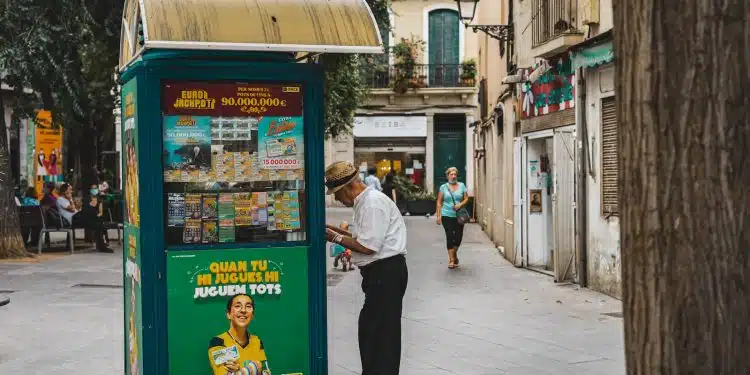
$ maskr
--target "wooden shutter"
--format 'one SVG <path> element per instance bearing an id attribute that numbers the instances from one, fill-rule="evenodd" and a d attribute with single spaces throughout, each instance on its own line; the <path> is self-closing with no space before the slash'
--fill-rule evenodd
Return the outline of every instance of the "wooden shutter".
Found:
<path id="1" fill-rule="evenodd" d="M 619 154 L 618 141 L 619 135 L 615 101 L 615 97 L 609 97 L 601 100 L 601 207 L 603 215 L 619 215 L 619 193 L 618 188 Z"/>
<path id="2" fill-rule="evenodd" d="M 479 90 L 478 97 L 479 95 L 480 113 L 480 120 L 483 121 L 488 118 L 489 113 L 488 106 L 488 100 L 487 81 L 484 77 L 480 82 Z"/>

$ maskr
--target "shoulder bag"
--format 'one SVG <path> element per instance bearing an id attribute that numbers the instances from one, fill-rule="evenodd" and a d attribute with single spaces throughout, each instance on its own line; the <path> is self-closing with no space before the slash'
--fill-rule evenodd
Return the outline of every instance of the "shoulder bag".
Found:
<path id="1" fill-rule="evenodd" d="M 461 207 L 460 209 L 456 211 L 456 215 L 458 223 L 462 225 L 463 225 L 469 222 L 471 218 L 468 212 L 465 207 Z M 450 187 L 451 186 L 446 186 L 446 188 L 451 197 L 454 206 L 456 205 L 455 198 L 453 192 Z"/>

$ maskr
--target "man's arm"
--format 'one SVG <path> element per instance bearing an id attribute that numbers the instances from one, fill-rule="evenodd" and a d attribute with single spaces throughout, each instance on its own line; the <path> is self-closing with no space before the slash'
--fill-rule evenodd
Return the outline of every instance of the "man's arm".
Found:
<path id="1" fill-rule="evenodd" d="M 384 209 L 377 207 L 369 207 L 368 212 L 364 213 L 361 222 L 358 223 L 358 237 L 355 239 L 348 235 L 347 236 L 327 228 L 326 233 L 326 237 L 329 242 L 336 243 L 352 250 L 353 251 L 367 255 L 371 255 L 380 250 L 385 239 L 387 228 L 386 224 L 389 219 Z"/>
<path id="2" fill-rule="evenodd" d="M 339 227 L 333 225 L 327 224 L 326 223 L 326 228 L 330 229 L 340 234 L 347 236 L 352 237 L 352 234 L 349 232 Z"/>
<path id="3" fill-rule="evenodd" d="M 371 255 L 376 252 L 371 249 L 367 248 L 351 237 L 336 233 L 328 229 L 326 233 L 326 239 L 330 242 L 335 243 L 358 253 L 366 255 Z"/>

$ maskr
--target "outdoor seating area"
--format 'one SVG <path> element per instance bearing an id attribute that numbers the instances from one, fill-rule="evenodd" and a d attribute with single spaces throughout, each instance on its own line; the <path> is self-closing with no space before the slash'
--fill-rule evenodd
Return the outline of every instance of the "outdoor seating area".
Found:
<path id="1" fill-rule="evenodd" d="M 43 249 L 50 250 L 57 244 L 51 238 L 50 234 L 60 233 L 65 235 L 64 247 L 72 253 L 76 252 L 76 248 L 88 248 L 94 246 L 93 238 L 87 229 L 80 225 L 67 222 L 59 212 L 59 208 L 53 205 L 23 205 L 18 207 L 19 213 L 19 223 L 28 248 L 36 248 L 37 254 L 42 255 Z M 123 218 L 122 201 L 117 195 L 100 197 L 102 207 L 101 226 L 107 233 L 114 230 L 117 243 L 122 245 Z"/>

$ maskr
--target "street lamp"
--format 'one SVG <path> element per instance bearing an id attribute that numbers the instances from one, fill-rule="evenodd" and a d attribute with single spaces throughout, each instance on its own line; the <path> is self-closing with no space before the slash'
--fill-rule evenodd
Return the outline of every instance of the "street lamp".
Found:
<path id="1" fill-rule="evenodd" d="M 506 48 L 511 46 L 513 39 L 513 30 L 512 25 L 475 25 L 469 24 L 475 16 L 477 6 L 480 0 L 455 0 L 458 6 L 459 16 L 463 22 L 466 28 L 471 28 L 473 32 L 481 31 L 500 42 L 500 55 L 503 56 Z"/>
<path id="2" fill-rule="evenodd" d="M 476 10 L 479 0 L 456 0 L 460 17 L 466 23 L 471 22 L 475 16 Z"/>

